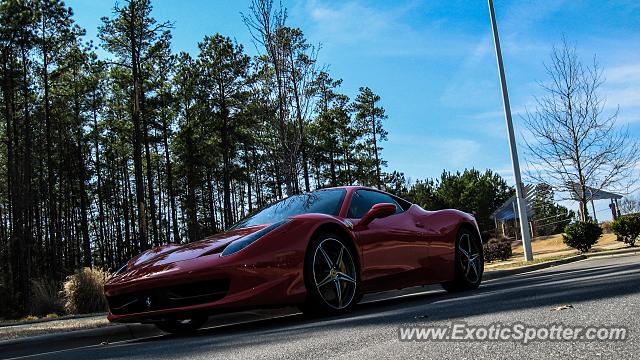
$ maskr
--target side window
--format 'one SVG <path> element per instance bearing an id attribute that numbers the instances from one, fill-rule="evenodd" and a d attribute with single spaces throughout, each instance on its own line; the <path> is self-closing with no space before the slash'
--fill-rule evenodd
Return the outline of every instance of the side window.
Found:
<path id="1" fill-rule="evenodd" d="M 403 211 L 402 209 L 392 197 L 386 194 L 375 191 L 365 190 L 358 190 L 353 193 L 347 217 L 354 219 L 359 219 L 374 205 L 380 203 L 390 203 L 396 205 L 396 213 L 399 213 Z"/>

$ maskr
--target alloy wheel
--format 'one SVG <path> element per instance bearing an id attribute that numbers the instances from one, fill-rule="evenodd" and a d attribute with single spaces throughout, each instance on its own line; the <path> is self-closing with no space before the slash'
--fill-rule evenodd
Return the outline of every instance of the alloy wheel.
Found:
<path id="1" fill-rule="evenodd" d="M 334 309 L 340 310 L 349 306 L 355 297 L 357 276 L 355 264 L 352 256 L 348 248 L 339 240 L 332 238 L 326 238 L 317 247 L 313 259 L 313 276 L 317 290 L 320 295 L 327 305 Z"/>
<path id="2" fill-rule="evenodd" d="M 469 234 L 463 233 L 460 238 L 458 246 L 459 259 L 460 259 L 462 270 L 465 277 L 470 283 L 475 283 L 480 279 L 481 275 L 482 258 L 479 250 Z"/>

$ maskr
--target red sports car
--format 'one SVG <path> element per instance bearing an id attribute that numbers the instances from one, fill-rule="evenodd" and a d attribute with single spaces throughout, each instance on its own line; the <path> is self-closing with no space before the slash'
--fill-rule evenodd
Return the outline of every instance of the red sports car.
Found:
<path id="1" fill-rule="evenodd" d="M 427 211 L 405 200 L 375 189 L 363 187 L 337 187 L 289 197 L 273 204 L 239 222 L 226 232 L 189 244 L 163 246 L 146 251 L 131 260 L 104 285 L 110 311 L 108 319 L 115 322 L 149 322 L 168 332 L 182 332 L 195 330 L 202 325 L 210 314 L 248 308 L 291 305 L 298 305 L 305 313 L 334 314 L 348 311 L 367 293 L 435 283 L 441 283 L 447 291 L 457 291 L 477 288 L 481 281 L 484 266 L 481 240 L 476 222 L 472 215 L 456 210 Z"/>

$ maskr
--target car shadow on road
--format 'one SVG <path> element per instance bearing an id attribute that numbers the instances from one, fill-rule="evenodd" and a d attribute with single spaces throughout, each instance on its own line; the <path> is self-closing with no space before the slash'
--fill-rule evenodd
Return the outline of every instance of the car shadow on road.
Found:
<path id="1" fill-rule="evenodd" d="M 418 289 L 415 293 L 379 300 L 358 305 L 350 314 L 326 318 L 310 319 L 296 313 L 238 324 L 225 324 L 203 329 L 189 336 L 166 335 L 127 342 L 122 351 L 130 351 L 133 344 L 149 344 L 144 349 L 156 351 L 163 348 L 168 349 L 174 346 L 180 346 L 182 351 L 195 354 L 204 348 L 221 352 L 245 347 L 266 346 L 270 344 L 300 340 L 325 332 L 364 331 L 370 326 L 389 326 L 393 327 L 442 321 L 454 321 L 478 315 L 496 314 L 516 310 L 538 308 L 547 311 L 559 304 L 575 304 L 640 293 L 640 263 L 628 263 L 601 267 L 595 266 L 572 269 L 549 270 L 488 281 L 475 291 L 452 294 L 443 291 Z M 189 346 L 181 346 L 186 342 Z"/>

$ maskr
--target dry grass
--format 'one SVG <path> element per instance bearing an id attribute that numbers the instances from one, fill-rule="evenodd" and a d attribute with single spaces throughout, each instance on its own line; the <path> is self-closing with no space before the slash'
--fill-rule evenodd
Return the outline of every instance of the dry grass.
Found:
<path id="1" fill-rule="evenodd" d="M 562 234 L 537 237 L 532 240 L 532 247 L 535 259 L 534 262 L 528 262 L 522 261 L 524 253 L 521 241 L 512 243 L 513 255 L 510 259 L 505 261 L 486 264 L 486 269 L 501 269 L 514 267 L 528 265 L 545 261 L 550 261 L 570 257 L 579 254 L 579 251 L 565 245 L 563 242 Z M 590 251 L 595 252 L 611 250 L 627 247 L 624 243 L 617 241 L 617 237 L 613 234 L 604 234 Z"/>
<path id="2" fill-rule="evenodd" d="M 68 314 L 84 314 L 105 311 L 107 308 L 106 298 L 104 294 L 104 285 L 110 276 L 109 273 L 97 268 L 83 268 L 75 274 L 68 277 L 64 284 L 63 290 L 64 306 Z"/>
<path id="3" fill-rule="evenodd" d="M 49 281 L 42 279 L 32 280 L 31 315 L 42 316 L 49 314 L 61 313 L 63 309 L 62 303 L 60 297 L 58 286 L 55 282 Z"/>
<path id="4" fill-rule="evenodd" d="M 534 261 L 523 261 L 525 260 L 507 262 L 497 263 L 491 264 L 488 268 L 492 270 L 499 270 L 520 267 L 532 265 L 546 262 L 560 260 L 572 257 L 578 254 L 568 254 L 566 255 L 560 255 L 534 258 Z"/>
<path id="5" fill-rule="evenodd" d="M 568 251 L 576 251 L 563 243 L 562 233 L 554 235 L 534 238 L 532 241 L 532 247 L 535 255 L 539 255 Z M 623 243 L 617 241 L 615 234 L 604 234 L 594 246 L 593 249 L 608 250 L 617 248 L 621 248 L 625 246 Z M 523 254 L 522 242 L 519 242 L 513 246 L 513 251 L 514 257 L 521 257 Z"/>

